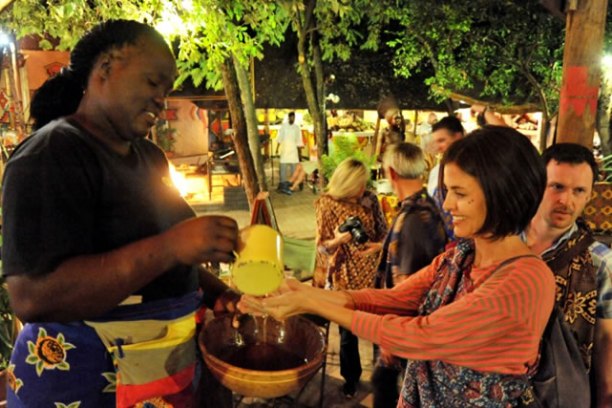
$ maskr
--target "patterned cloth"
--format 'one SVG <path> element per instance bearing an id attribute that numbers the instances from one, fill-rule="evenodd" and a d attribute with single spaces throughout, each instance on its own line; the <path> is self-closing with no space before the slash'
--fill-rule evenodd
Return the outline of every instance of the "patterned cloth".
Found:
<path id="1" fill-rule="evenodd" d="M 401 396 L 398 406 L 402 408 L 421 407 L 461 407 L 468 406 L 491 407 L 509 407 L 515 404 L 528 386 L 528 378 L 524 375 L 507 375 L 489 372 L 482 372 L 440 361 L 408 360 Z M 427 294 L 419 309 L 419 316 L 425 316 L 444 306 L 457 300 L 474 289 L 470 274 L 474 258 L 474 248 L 472 240 L 461 240 L 454 249 L 445 253 L 446 258 L 440 265 L 436 280 Z M 517 258 L 513 258 L 499 265 L 498 269 Z"/>
<path id="2" fill-rule="evenodd" d="M 342 244 L 331 253 L 326 251 L 321 242 L 334 238 L 334 230 L 350 216 L 359 216 L 370 242 L 382 242 L 387 232 L 387 228 L 382 211 L 376 197 L 373 193 L 366 191 L 357 203 L 341 200 L 337 200 L 328 195 L 323 195 L 315 201 L 315 209 L 317 225 L 317 265 L 327 265 L 327 274 L 329 286 L 335 290 L 357 289 L 373 287 L 380 256 L 380 253 L 361 255 L 359 251 L 364 249 L 364 244 L 357 244 L 352 241 L 346 244 Z"/>
<path id="3" fill-rule="evenodd" d="M 439 209 L 441 214 L 444 221 L 446 233 L 448 238 L 449 245 L 454 245 L 456 240 L 454 233 L 452 218 L 450 212 L 446 212 L 443 208 L 443 204 L 446 197 L 447 191 L 444 187 L 436 187 L 433 195 L 432 196 L 435 202 Z"/>
<path id="4" fill-rule="evenodd" d="M 394 277 L 401 275 L 409 275 L 430 264 L 434 257 L 443 251 L 446 243 L 446 235 L 443 221 L 434 201 L 427 193 L 425 188 L 402 200 L 397 216 L 395 216 L 384 243 L 375 288 L 390 288 L 395 285 Z"/>
<path id="5" fill-rule="evenodd" d="M 443 252 L 446 241 L 446 235 L 443 222 L 435 203 L 424 188 L 403 199 L 398 212 L 394 218 L 384 243 L 375 288 L 392 288 L 396 284 L 397 276 L 409 276 L 430 264 L 436 255 Z M 399 398 L 397 388 L 398 378 L 405 367 L 405 359 L 389 356 L 385 358 L 377 358 L 371 381 L 373 389 L 375 406 L 384 406 L 395 405 Z"/>
<path id="6" fill-rule="evenodd" d="M 563 312 L 566 321 L 576 338 L 585 366 L 590 370 L 596 318 L 596 310 L 597 290 L 595 270 L 589 248 L 594 240 L 586 224 L 579 221 L 577 230 L 559 245 L 555 246 L 554 250 L 548 250 L 543 255 L 543 259 L 555 274 L 556 288 L 556 301 Z"/>
<path id="7" fill-rule="evenodd" d="M 592 261 L 595 272 L 597 284 L 596 318 L 612 319 L 612 250 L 604 244 L 595 240 L 588 248 Z M 567 241 L 576 235 L 581 227 L 579 225 L 580 221 L 578 221 L 554 243 L 552 247 L 548 249 L 541 254 L 542 258 L 547 258 L 560 247 L 566 245 Z M 524 232 L 520 237 L 526 242 L 526 236 Z"/>
<path id="8" fill-rule="evenodd" d="M 195 326 L 195 311 L 201 299 L 195 292 L 180 298 L 117 307 L 102 319 L 87 322 L 26 324 L 18 338 L 8 371 L 9 387 L 7 398 L 9 407 L 49 407 L 62 408 L 95 407 L 145 407 L 150 408 L 189 407 L 193 405 L 193 383 L 196 361 Z"/>

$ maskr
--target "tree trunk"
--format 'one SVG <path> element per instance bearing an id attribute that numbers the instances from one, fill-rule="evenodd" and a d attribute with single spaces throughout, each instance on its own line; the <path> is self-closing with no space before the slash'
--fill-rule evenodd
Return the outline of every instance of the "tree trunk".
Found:
<path id="1" fill-rule="evenodd" d="M 567 18 L 563 64 L 563 75 L 559 109 L 558 128 L 558 142 L 572 142 L 581 144 L 587 147 L 592 147 L 596 116 L 598 95 L 600 82 L 600 62 L 603 43 L 607 11 L 607 0 L 598 1 L 578 1 L 574 10 L 567 11 Z"/>
<path id="2" fill-rule="evenodd" d="M 233 62 L 239 87 L 239 91 L 246 123 L 248 139 L 248 145 L 253 159 L 258 181 L 260 191 L 267 191 L 267 186 L 264 168 L 256 114 L 254 105 L 253 96 L 251 90 L 251 83 L 248 77 L 247 71 L 239 62 L 234 55 Z"/>
<path id="3" fill-rule="evenodd" d="M 320 133 L 316 133 L 317 146 L 322 145 L 322 151 L 324 155 L 328 153 L 327 121 L 326 118 L 326 88 L 326 81 L 324 72 L 320 46 L 318 37 L 318 33 L 314 31 L 311 36 L 311 47 L 313 59 L 313 65 L 315 76 L 315 80 L 317 92 L 317 98 L 318 108 L 320 113 L 319 120 Z"/>
<path id="4" fill-rule="evenodd" d="M 548 132 L 550 128 L 549 119 L 550 121 L 550 108 L 544 89 L 531 72 L 530 67 L 526 65 L 523 65 L 519 68 L 528 81 L 537 91 L 541 106 L 542 114 L 542 121 L 540 126 L 539 143 L 539 151 L 542 152 L 546 149 Z"/>
<path id="5" fill-rule="evenodd" d="M 542 118 L 539 131 L 539 145 L 538 147 L 540 152 L 542 152 L 546 149 L 547 145 L 547 139 L 551 126 L 549 122 L 550 118 L 547 112 L 544 110 L 542 113 Z"/>
<path id="6" fill-rule="evenodd" d="M 322 113 L 320 110 L 315 91 L 315 87 L 312 80 L 310 69 L 308 66 L 307 62 L 300 62 L 300 75 L 302 80 L 309 111 L 313 122 L 314 130 L 317 142 L 317 149 L 319 161 L 321 157 L 325 152 L 324 148 L 326 135 L 325 135 L 321 125 L 322 121 Z M 299 50 L 300 60 L 303 58 L 303 50 Z"/>
<path id="7" fill-rule="evenodd" d="M 251 209 L 259 191 L 259 187 L 254 164 L 249 147 L 246 122 L 240 99 L 240 93 L 234 67 L 231 58 L 227 58 L 221 66 L 223 82 L 233 126 L 233 133 L 232 137 L 238 158 L 243 181 L 247 198 Z"/>
<path id="8" fill-rule="evenodd" d="M 308 34 L 309 30 L 314 29 L 314 9 L 316 5 L 316 0 L 309 0 L 303 16 L 298 12 L 295 22 L 298 39 L 297 47 L 299 68 L 298 68 L 302 81 L 308 107 L 313 123 L 317 145 L 318 167 L 322 169 L 322 163 L 321 158 L 326 152 L 326 140 L 327 136 L 325 132 L 325 112 L 321 110 L 318 94 L 320 90 L 313 82 L 310 68 L 307 57 L 307 42 L 310 38 Z M 321 183 L 323 183 L 323 177 L 320 177 Z M 322 75 L 322 64 L 320 74 Z"/>
<path id="9" fill-rule="evenodd" d="M 444 101 L 444 105 L 446 106 L 448 115 L 451 116 L 453 116 L 454 115 L 455 107 L 454 101 L 450 98 L 446 98 Z"/>

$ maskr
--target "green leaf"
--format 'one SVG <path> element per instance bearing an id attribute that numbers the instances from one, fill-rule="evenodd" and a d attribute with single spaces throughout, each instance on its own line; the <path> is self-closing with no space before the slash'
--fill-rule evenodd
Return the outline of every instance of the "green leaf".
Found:
<path id="1" fill-rule="evenodd" d="M 55 365 L 56 368 L 62 371 L 69 371 L 70 369 L 70 364 L 65 361 L 63 361 L 60 363 Z"/>
<path id="2" fill-rule="evenodd" d="M 40 360 L 36 355 L 28 355 L 26 358 L 26 363 L 34 365 L 38 364 Z"/>

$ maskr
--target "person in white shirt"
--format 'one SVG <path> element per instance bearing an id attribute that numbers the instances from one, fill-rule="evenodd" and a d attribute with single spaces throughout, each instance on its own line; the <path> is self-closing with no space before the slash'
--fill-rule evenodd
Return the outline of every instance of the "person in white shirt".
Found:
<path id="1" fill-rule="evenodd" d="M 276 154 L 279 154 L 280 149 L 280 179 L 279 188 L 282 188 L 283 184 L 288 182 L 296 167 L 300 160 L 299 149 L 303 146 L 303 142 L 300 127 L 295 122 L 295 113 L 291 111 L 288 115 L 288 121 L 282 124 L 277 136 L 277 143 Z"/>

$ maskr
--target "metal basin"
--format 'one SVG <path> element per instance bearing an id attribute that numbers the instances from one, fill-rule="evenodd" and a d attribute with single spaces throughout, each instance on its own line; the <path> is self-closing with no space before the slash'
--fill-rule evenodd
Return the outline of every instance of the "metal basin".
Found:
<path id="1" fill-rule="evenodd" d="M 298 316 L 292 317 L 283 322 L 279 322 L 271 318 L 245 316 L 237 330 L 231 326 L 231 316 L 221 316 L 210 321 L 200 333 L 198 341 L 205 362 L 213 374 L 224 386 L 241 395 L 250 397 L 271 398 L 286 395 L 302 387 L 316 372 L 322 364 L 326 349 L 325 338 L 321 329 L 309 320 Z"/>

